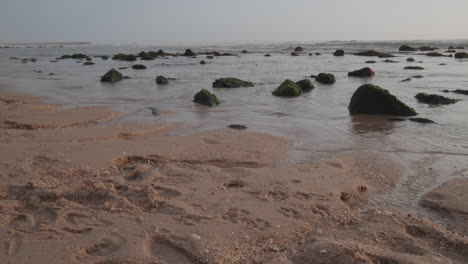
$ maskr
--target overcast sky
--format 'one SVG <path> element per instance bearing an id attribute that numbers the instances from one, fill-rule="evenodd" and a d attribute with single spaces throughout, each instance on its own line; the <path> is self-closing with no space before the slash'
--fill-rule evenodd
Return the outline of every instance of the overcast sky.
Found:
<path id="1" fill-rule="evenodd" d="M 87 41 L 102 44 L 211 44 L 230 42 L 252 42 L 346 40 L 464 39 L 468 38 L 468 0 L 293 0 L 125 0 L 0 0 L 0 43 L 15 42 L 42 42 Z"/>

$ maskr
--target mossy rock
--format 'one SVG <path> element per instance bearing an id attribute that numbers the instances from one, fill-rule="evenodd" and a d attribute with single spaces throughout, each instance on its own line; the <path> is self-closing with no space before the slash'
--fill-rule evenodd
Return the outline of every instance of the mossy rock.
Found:
<path id="1" fill-rule="evenodd" d="M 101 82 L 116 82 L 121 81 L 124 77 L 121 73 L 116 70 L 117 69 L 112 68 L 111 70 L 107 72 L 104 76 L 101 77 Z"/>
<path id="2" fill-rule="evenodd" d="M 96 63 L 89 61 L 87 61 L 82 64 L 84 65 L 93 65 Z"/>
<path id="3" fill-rule="evenodd" d="M 197 93 L 194 97 L 194 102 L 200 104 L 212 107 L 213 106 L 220 104 L 220 103 L 216 96 L 207 90 L 205 89 L 203 89 Z"/>
<path id="4" fill-rule="evenodd" d="M 296 83 L 300 88 L 302 92 L 307 92 L 313 90 L 315 88 L 309 79 L 304 79 L 297 82 Z"/>
<path id="5" fill-rule="evenodd" d="M 352 96 L 348 109 L 351 114 L 359 114 L 382 115 L 407 116 L 412 116 L 417 115 L 416 111 L 405 104 L 399 100 L 387 90 L 375 85 L 370 84 L 366 84 L 361 86 L 356 90 Z"/>
<path id="6" fill-rule="evenodd" d="M 455 58 L 458 59 L 468 59 L 468 53 L 464 52 L 459 52 L 455 54 Z"/>
<path id="7" fill-rule="evenodd" d="M 344 50 L 338 49 L 340 50 L 336 50 L 333 54 L 335 56 L 344 56 L 345 53 Z"/>
<path id="8" fill-rule="evenodd" d="M 116 60 L 129 61 L 135 61 L 137 60 L 136 56 L 130 54 L 126 54 L 121 53 L 114 55 L 112 58 L 112 60 Z"/>
<path id="9" fill-rule="evenodd" d="M 400 45 L 399 51 L 407 51 L 405 52 L 412 51 L 417 51 L 417 49 L 408 45 L 402 45 L 401 47 Z"/>
<path id="10" fill-rule="evenodd" d="M 420 66 L 408 66 L 403 68 L 406 70 L 424 70 L 424 68 Z"/>
<path id="11" fill-rule="evenodd" d="M 276 89 L 271 93 L 275 96 L 282 97 L 290 97 L 299 96 L 302 94 L 302 90 L 300 86 L 296 83 L 288 79 L 287 79 Z"/>
<path id="12" fill-rule="evenodd" d="M 168 78 L 164 77 L 166 76 L 159 75 L 161 76 L 157 76 L 156 79 L 156 83 L 159 85 L 165 85 L 169 84 L 169 82 Z"/>
<path id="13" fill-rule="evenodd" d="M 144 65 L 140 64 L 135 64 L 137 65 L 133 65 L 132 68 L 132 69 L 137 70 L 144 70 L 148 68 Z"/>
<path id="14" fill-rule="evenodd" d="M 371 68 L 367 67 L 363 68 L 359 70 L 356 70 L 348 73 L 348 76 L 355 77 L 370 77 L 375 75 L 375 73 Z"/>
<path id="15" fill-rule="evenodd" d="M 333 74 L 327 73 L 321 73 L 316 77 L 316 81 L 323 84 L 334 84 L 336 81 L 335 76 Z"/>
<path id="16" fill-rule="evenodd" d="M 214 88 L 231 88 L 246 87 L 250 87 L 255 85 L 251 82 L 246 81 L 235 78 L 229 77 L 228 78 L 224 78 L 216 79 L 214 83 L 212 84 Z"/>
<path id="17" fill-rule="evenodd" d="M 442 96 L 434 94 L 418 93 L 415 97 L 419 102 L 432 105 L 442 105 L 453 104 L 457 102 L 457 100 Z"/>

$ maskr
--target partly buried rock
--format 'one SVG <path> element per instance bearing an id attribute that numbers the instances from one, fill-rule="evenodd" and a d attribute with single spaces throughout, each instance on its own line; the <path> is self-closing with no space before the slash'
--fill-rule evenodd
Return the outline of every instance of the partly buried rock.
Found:
<path id="1" fill-rule="evenodd" d="M 227 127 L 232 129 L 241 130 L 246 130 L 247 128 L 247 126 L 239 124 L 230 124 L 232 125 L 228 125 Z"/>
<path id="2" fill-rule="evenodd" d="M 313 90 L 315 88 L 309 79 L 304 79 L 297 82 L 296 83 L 300 88 L 302 92 L 307 92 Z"/>
<path id="3" fill-rule="evenodd" d="M 327 73 L 321 73 L 316 77 L 316 81 L 323 84 L 334 84 L 336 81 L 335 76 L 333 74 Z"/>
<path id="4" fill-rule="evenodd" d="M 194 102 L 200 104 L 212 107 L 213 106 L 217 105 L 220 103 L 216 96 L 207 90 L 206 89 L 202 89 L 201 91 L 197 93 L 194 97 Z"/>
<path id="5" fill-rule="evenodd" d="M 135 61 L 137 60 L 136 56 L 130 54 L 126 54 L 121 53 L 114 55 L 112 58 L 112 60 L 116 60 L 129 61 Z"/>
<path id="6" fill-rule="evenodd" d="M 420 66 L 408 66 L 403 68 L 406 70 L 424 70 L 424 68 Z"/>
<path id="7" fill-rule="evenodd" d="M 186 49 L 186 50 L 183 55 L 189 57 L 193 57 L 199 55 L 190 49 Z"/>
<path id="8" fill-rule="evenodd" d="M 356 70 L 348 73 L 348 76 L 357 77 L 370 77 L 375 75 L 375 73 L 371 68 L 367 67 L 361 69 L 360 70 Z"/>
<path id="9" fill-rule="evenodd" d="M 468 53 L 464 52 L 459 52 L 455 54 L 455 58 L 460 59 L 468 59 Z"/>
<path id="10" fill-rule="evenodd" d="M 112 69 L 108 71 L 105 75 L 101 77 L 101 82 L 116 82 L 121 81 L 124 77 L 121 73 L 116 70 L 117 69 L 112 68 Z"/>
<path id="11" fill-rule="evenodd" d="M 144 65 L 140 64 L 135 64 L 137 65 L 133 65 L 132 68 L 132 69 L 137 70 L 144 70 L 148 68 Z"/>
<path id="12" fill-rule="evenodd" d="M 296 83 L 288 79 L 287 79 L 276 89 L 271 93 L 275 96 L 282 97 L 289 97 L 300 96 L 302 93 L 301 87 Z"/>
<path id="13" fill-rule="evenodd" d="M 418 93 L 415 97 L 419 102 L 432 105 L 440 105 L 453 104 L 457 102 L 457 100 L 438 95 L 434 94 Z"/>
<path id="14" fill-rule="evenodd" d="M 399 51 L 417 51 L 417 48 L 412 47 L 408 45 L 402 45 L 401 47 L 400 45 Z"/>
<path id="15" fill-rule="evenodd" d="M 340 49 L 338 50 L 337 50 L 332 54 L 335 56 L 344 56 L 345 53 L 344 50 Z"/>
<path id="16" fill-rule="evenodd" d="M 255 85 L 251 82 L 246 81 L 235 78 L 229 77 L 228 78 L 224 78 L 216 79 L 214 83 L 212 84 L 214 88 L 231 88 L 246 87 L 250 87 Z"/>
<path id="17" fill-rule="evenodd" d="M 366 84 L 361 86 L 356 90 L 352 96 L 348 109 L 351 114 L 360 114 L 383 115 L 406 116 L 412 116 L 417 115 L 416 111 L 405 104 L 399 100 L 387 90 L 375 85 L 370 84 Z"/>
<path id="18" fill-rule="evenodd" d="M 164 77 L 166 76 L 159 75 L 161 76 L 157 76 L 156 79 L 156 83 L 159 85 L 165 85 L 169 84 L 169 82 L 168 78 Z"/>
<path id="19" fill-rule="evenodd" d="M 429 119 L 425 118 L 409 118 L 410 121 L 424 124 L 435 123 L 437 123 Z"/>

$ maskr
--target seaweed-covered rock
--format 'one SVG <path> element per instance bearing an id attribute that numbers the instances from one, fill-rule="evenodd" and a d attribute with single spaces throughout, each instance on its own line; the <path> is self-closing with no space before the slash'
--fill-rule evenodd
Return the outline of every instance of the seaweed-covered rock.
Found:
<path id="1" fill-rule="evenodd" d="M 337 50 L 332 54 L 335 56 L 344 56 L 345 53 L 344 50 L 340 49 L 338 50 Z"/>
<path id="2" fill-rule="evenodd" d="M 190 49 L 186 49 L 186 50 L 183 55 L 189 57 L 193 57 L 199 55 Z"/>
<path id="3" fill-rule="evenodd" d="M 301 87 L 296 83 L 288 79 L 287 79 L 276 89 L 271 93 L 275 96 L 284 97 L 292 97 L 301 95 L 302 93 Z"/>
<path id="4" fill-rule="evenodd" d="M 327 73 L 318 73 L 320 74 L 316 77 L 316 81 L 323 84 L 334 84 L 336 81 L 335 76 L 333 74 Z"/>
<path id="5" fill-rule="evenodd" d="M 169 84 L 169 80 L 164 76 L 160 75 L 161 76 L 157 76 L 156 79 L 156 83 L 159 85 L 165 85 Z"/>
<path id="6" fill-rule="evenodd" d="M 144 70 L 148 68 L 144 65 L 140 64 L 136 64 L 132 66 L 132 69 L 137 70 Z"/>
<path id="7" fill-rule="evenodd" d="M 407 51 L 405 52 L 413 51 L 417 51 L 417 49 L 408 45 L 402 45 L 401 47 L 400 45 L 399 51 Z"/>
<path id="8" fill-rule="evenodd" d="M 468 59 L 468 53 L 464 52 L 459 52 L 455 54 L 455 58 L 460 59 Z"/>
<path id="9" fill-rule="evenodd" d="M 406 70 L 424 70 L 424 68 L 420 66 L 408 66 L 403 68 Z"/>
<path id="10" fill-rule="evenodd" d="M 406 61 L 409 62 L 414 62 L 415 60 L 416 59 L 409 57 L 411 58 L 407 58 Z"/>
<path id="11" fill-rule="evenodd" d="M 141 60 L 145 60 L 148 61 L 156 59 L 159 56 L 155 53 L 157 52 L 145 52 L 143 51 L 138 54 Z"/>
<path id="12" fill-rule="evenodd" d="M 105 75 L 101 77 L 101 82 L 116 82 L 121 81 L 124 77 L 121 73 L 116 70 L 117 69 L 112 68 L 112 69 L 108 71 Z"/>
<path id="13" fill-rule="evenodd" d="M 214 88 L 231 88 L 246 87 L 250 87 L 255 85 L 251 82 L 246 81 L 235 78 L 229 77 L 228 78 L 224 78 L 216 79 L 214 83 L 212 84 Z"/>
<path id="14" fill-rule="evenodd" d="M 315 88 L 309 79 L 304 79 L 297 82 L 296 83 L 300 88 L 302 92 L 306 92 L 310 91 Z"/>
<path id="15" fill-rule="evenodd" d="M 375 75 L 375 73 L 371 68 L 367 67 L 361 69 L 360 70 L 356 70 L 348 73 L 348 76 L 357 77 L 370 77 Z"/>
<path id="16" fill-rule="evenodd" d="M 112 58 L 112 60 L 116 60 L 129 61 L 135 61 L 137 60 L 136 56 L 130 54 L 126 54 L 121 53 L 114 55 Z"/>
<path id="17" fill-rule="evenodd" d="M 217 105 L 220 103 L 216 96 L 207 90 L 206 89 L 202 89 L 201 91 L 197 93 L 194 97 L 194 102 L 200 104 L 212 107 L 213 106 Z"/>
<path id="18" fill-rule="evenodd" d="M 438 95 L 434 94 L 418 93 L 415 97 L 419 102 L 432 105 L 440 105 L 453 104 L 457 102 L 457 100 Z"/>
<path id="19" fill-rule="evenodd" d="M 87 61 L 82 64 L 88 66 L 90 65 L 94 65 L 96 63 L 89 61 Z"/>
<path id="20" fill-rule="evenodd" d="M 299 46 L 295 48 L 294 51 L 297 52 L 303 52 L 304 49 L 301 47 Z"/>
<path id="21" fill-rule="evenodd" d="M 348 109 L 351 114 L 360 114 L 383 115 L 406 116 L 410 116 L 417 115 L 416 111 L 405 104 L 399 100 L 387 90 L 375 85 L 370 84 L 366 84 L 361 86 L 356 90 L 352 96 Z"/>
<path id="22" fill-rule="evenodd" d="M 434 121 L 426 118 L 409 118 L 410 121 L 424 124 L 435 123 Z"/>

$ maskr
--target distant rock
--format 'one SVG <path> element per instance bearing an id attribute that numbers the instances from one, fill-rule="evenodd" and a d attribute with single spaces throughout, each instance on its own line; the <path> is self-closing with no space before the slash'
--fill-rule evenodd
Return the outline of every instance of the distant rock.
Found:
<path id="1" fill-rule="evenodd" d="M 8 59 L 13 60 L 18 60 L 20 58 L 16 57 L 11 57 Z"/>
<path id="2" fill-rule="evenodd" d="M 313 56 L 313 53 L 308 53 L 308 56 Z"/>
<path id="3" fill-rule="evenodd" d="M 456 53 L 456 50 L 452 49 L 450 49 L 444 52 L 448 53 Z"/>
<path id="4" fill-rule="evenodd" d="M 201 62 L 200 60 L 200 65 L 205 65 L 206 63 L 206 62 L 202 60 Z"/>
<path id="5" fill-rule="evenodd" d="M 210 55 L 209 55 L 205 58 L 210 59 L 214 59 L 214 56 Z"/>
<path id="6" fill-rule="evenodd" d="M 453 104 L 457 102 L 457 100 L 438 95 L 433 94 L 419 93 L 415 96 L 415 97 L 419 102 L 432 105 L 442 105 Z"/>
<path id="7" fill-rule="evenodd" d="M 413 58 L 407 58 L 406 61 L 409 62 L 413 62 L 416 60 Z"/>
<path id="8" fill-rule="evenodd" d="M 316 56 L 320 56 L 321 54 L 322 53 L 317 53 L 319 52 L 315 53 Z"/>
<path id="9" fill-rule="evenodd" d="M 344 56 L 345 53 L 344 50 L 340 49 L 338 50 L 337 50 L 332 54 L 335 56 Z"/>
<path id="10" fill-rule="evenodd" d="M 78 53 L 79 54 L 68 55 L 64 55 L 59 58 L 61 59 L 92 59 L 89 56 L 84 54 Z"/>
<path id="11" fill-rule="evenodd" d="M 376 61 L 370 60 L 368 61 L 367 61 L 364 63 L 372 64 L 376 63 Z"/>
<path id="12" fill-rule="evenodd" d="M 438 52 L 428 52 L 430 53 L 426 53 L 425 55 L 431 57 L 443 57 L 447 55 L 444 55 Z"/>
<path id="13" fill-rule="evenodd" d="M 423 76 L 421 75 L 416 75 L 412 76 L 412 78 L 423 78 Z"/>
<path id="14" fill-rule="evenodd" d="M 408 66 L 403 68 L 406 70 L 424 70 L 424 68 L 420 66 Z"/>
<path id="15" fill-rule="evenodd" d="M 112 58 L 112 60 L 116 60 L 129 61 L 135 61 L 137 60 L 136 56 L 130 54 L 126 54 L 121 53 L 114 55 Z"/>
<path id="16" fill-rule="evenodd" d="M 336 81 L 335 76 L 333 74 L 327 73 L 321 73 L 316 77 L 316 81 L 323 84 L 334 84 Z"/>
<path id="17" fill-rule="evenodd" d="M 402 45 L 401 47 L 400 45 L 399 51 L 403 51 L 408 52 L 413 51 L 417 51 L 417 48 L 412 47 L 408 45 Z"/>
<path id="18" fill-rule="evenodd" d="M 276 89 L 271 93 L 275 96 L 282 97 L 291 97 L 300 96 L 302 93 L 301 87 L 296 83 L 288 79 L 287 79 Z"/>
<path id="19" fill-rule="evenodd" d="M 372 50 L 368 50 L 368 51 L 359 52 L 354 54 L 354 55 L 359 56 L 367 56 L 383 58 L 394 57 L 394 55 L 383 53 Z"/>
<path id="20" fill-rule="evenodd" d="M 435 47 L 426 46 L 422 46 L 417 48 L 417 49 L 421 51 L 433 51 L 439 49 Z"/>
<path id="21" fill-rule="evenodd" d="M 434 121 L 426 118 L 409 118 L 410 121 L 424 124 L 435 123 Z"/>
<path id="22" fill-rule="evenodd" d="M 53 73 L 49 73 L 49 76 L 55 76 L 56 74 L 52 72 Z"/>
<path id="23" fill-rule="evenodd" d="M 250 87 L 255 85 L 251 82 L 246 81 L 235 78 L 229 77 L 228 78 L 224 78 L 216 79 L 214 83 L 212 84 L 214 88 L 231 88 L 246 87 Z"/>
<path id="24" fill-rule="evenodd" d="M 122 70 L 127 69 L 129 67 L 120 67 L 117 69 Z"/>
<path id="25" fill-rule="evenodd" d="M 454 93 L 460 94 L 467 95 L 468 95 L 468 90 L 457 89 L 452 91 Z"/>
<path id="26" fill-rule="evenodd" d="M 99 58 L 101 58 L 103 60 L 108 60 L 109 58 L 109 56 L 105 55 L 99 55 L 94 57 Z"/>
<path id="27" fill-rule="evenodd" d="M 248 51 L 246 50 L 242 50 L 241 53 L 244 54 L 248 53 Z"/>
<path id="28" fill-rule="evenodd" d="M 193 57 L 199 55 L 190 49 L 186 49 L 186 50 L 183 55 L 187 57 Z"/>
<path id="29" fill-rule="evenodd" d="M 411 78 L 407 78 L 403 80 L 400 81 L 403 82 L 408 82 L 412 80 Z"/>
<path id="30" fill-rule="evenodd" d="M 297 52 L 293 52 L 289 55 L 294 56 L 299 56 L 299 53 Z"/>
<path id="31" fill-rule="evenodd" d="M 382 62 L 389 63 L 400 63 L 398 61 L 390 60 L 391 59 L 387 59 Z"/>
<path id="32" fill-rule="evenodd" d="M 308 92 L 314 89 L 315 88 L 309 79 L 304 79 L 297 82 L 296 83 L 300 88 L 302 92 Z"/>
<path id="33" fill-rule="evenodd" d="M 455 58 L 460 59 L 467 59 L 468 57 L 468 53 L 464 52 L 459 52 L 455 54 Z"/>
<path id="34" fill-rule="evenodd" d="M 416 111 L 400 101 L 393 95 L 387 90 L 375 85 L 370 84 L 366 84 L 359 87 L 353 94 L 349 104 L 348 109 L 351 114 L 360 114 L 383 115 L 406 116 L 412 116 L 417 115 Z"/>
<path id="35" fill-rule="evenodd" d="M 136 64 L 132 66 L 132 69 L 137 70 L 144 70 L 148 68 L 144 65 L 140 64 Z"/>
<path id="36" fill-rule="evenodd" d="M 301 47 L 299 46 L 295 48 L 294 51 L 297 52 L 302 52 L 305 50 Z"/>
<path id="37" fill-rule="evenodd" d="M 375 73 L 371 68 L 367 67 L 361 69 L 360 70 L 356 70 L 348 73 L 348 76 L 357 77 L 370 77 L 375 75 Z"/>
<path id="38" fill-rule="evenodd" d="M 218 105 L 220 103 L 217 97 L 206 89 L 202 89 L 201 91 L 197 93 L 194 97 L 194 102 L 200 104 L 205 105 L 210 107 Z"/>
<path id="39" fill-rule="evenodd" d="M 124 78 L 122 74 L 115 69 L 113 67 L 112 69 L 108 71 L 105 75 L 101 77 L 101 82 L 116 82 L 120 81 Z"/>
<path id="40" fill-rule="evenodd" d="M 263 56 L 267 57 L 271 57 L 271 54 L 266 54 Z"/>
<path id="41" fill-rule="evenodd" d="M 156 79 L 156 83 L 159 85 L 165 85 L 169 84 L 169 82 L 168 78 L 165 77 L 161 75 L 159 76 L 157 76 Z"/>
<path id="42" fill-rule="evenodd" d="M 230 124 L 232 125 L 228 125 L 227 127 L 232 129 L 239 130 L 246 130 L 247 128 L 247 126 L 238 124 Z"/>
<path id="43" fill-rule="evenodd" d="M 145 52 L 143 51 L 138 54 L 141 60 L 145 60 L 147 61 L 154 60 L 159 56 L 154 52 Z"/>
<path id="44" fill-rule="evenodd" d="M 94 65 L 96 63 L 89 61 L 87 61 L 82 64 L 88 66 L 90 65 Z"/>

